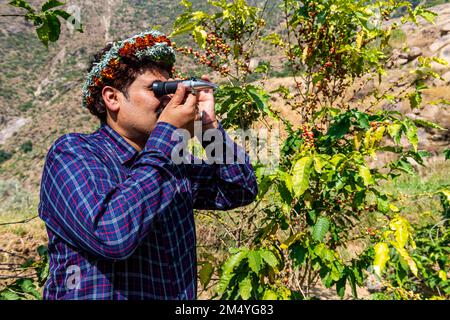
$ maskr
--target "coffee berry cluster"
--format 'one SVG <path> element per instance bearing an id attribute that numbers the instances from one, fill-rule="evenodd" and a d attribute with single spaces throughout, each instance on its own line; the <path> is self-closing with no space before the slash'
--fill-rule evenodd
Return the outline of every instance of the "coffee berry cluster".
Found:
<path id="1" fill-rule="evenodd" d="M 314 142 L 314 133 L 309 128 L 307 125 L 302 125 L 301 127 L 302 133 L 302 137 L 305 142 L 305 145 L 310 148 L 314 148 L 315 147 Z"/>
<path id="2" fill-rule="evenodd" d="M 179 52 L 186 55 L 193 56 L 195 60 L 202 64 L 203 64 L 220 73 L 223 77 L 230 73 L 230 69 L 226 65 L 228 61 L 227 57 L 231 50 L 230 46 L 223 41 L 224 40 L 214 33 L 209 33 L 206 38 L 205 54 L 203 54 L 199 51 L 194 50 L 192 47 L 184 47 L 174 48 Z"/>

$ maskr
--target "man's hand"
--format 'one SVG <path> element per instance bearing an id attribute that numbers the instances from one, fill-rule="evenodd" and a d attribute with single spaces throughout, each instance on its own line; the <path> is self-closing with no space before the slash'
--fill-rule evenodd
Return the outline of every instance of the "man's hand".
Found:
<path id="1" fill-rule="evenodd" d="M 203 112 L 202 125 L 202 129 L 205 130 L 218 127 L 218 123 L 216 118 L 214 106 L 215 104 L 214 97 L 212 89 L 205 89 L 201 90 L 197 93 L 198 101 L 198 107 L 200 112 L 204 111 Z M 206 75 L 202 75 L 201 79 L 206 81 L 210 81 Z"/>
<path id="2" fill-rule="evenodd" d="M 161 114 L 157 122 L 166 122 L 173 125 L 178 128 L 187 129 L 193 136 L 193 122 L 198 116 L 197 99 L 196 95 L 188 94 L 185 86 L 181 84 L 178 84 L 177 89 L 170 101 L 161 113 Z"/>

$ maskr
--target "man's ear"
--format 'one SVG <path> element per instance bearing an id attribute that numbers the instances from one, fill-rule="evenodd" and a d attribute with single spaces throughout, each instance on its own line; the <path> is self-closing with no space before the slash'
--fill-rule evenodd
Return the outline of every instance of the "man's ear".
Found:
<path id="1" fill-rule="evenodd" d="M 107 109 L 113 112 L 116 112 L 120 110 L 119 95 L 120 91 L 110 86 L 104 86 L 102 90 L 102 95 L 105 105 Z"/>

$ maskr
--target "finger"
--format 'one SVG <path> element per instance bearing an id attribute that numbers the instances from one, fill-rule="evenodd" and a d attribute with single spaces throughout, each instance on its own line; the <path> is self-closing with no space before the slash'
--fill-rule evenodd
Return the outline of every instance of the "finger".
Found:
<path id="1" fill-rule="evenodd" d="M 197 100 L 197 96 L 193 94 L 189 94 L 184 104 L 184 105 L 193 109 L 194 111 L 198 101 Z"/>
<path id="2" fill-rule="evenodd" d="M 179 83 L 177 86 L 177 89 L 170 101 L 171 102 L 167 105 L 170 106 L 175 107 L 182 104 L 185 98 L 186 92 L 186 88 L 183 84 Z"/>
<path id="3" fill-rule="evenodd" d="M 198 91 L 203 92 L 208 93 L 208 94 L 213 92 L 214 91 L 210 88 L 206 88 L 208 89 L 202 89 Z M 203 80 L 208 82 L 212 82 L 208 79 L 210 78 L 206 75 L 202 75 L 201 78 Z"/>
<path id="4" fill-rule="evenodd" d="M 173 92 L 172 94 L 168 94 L 165 96 L 169 96 L 167 97 L 172 98 L 174 94 Z M 165 81 L 174 81 L 174 79 L 170 77 Z"/>

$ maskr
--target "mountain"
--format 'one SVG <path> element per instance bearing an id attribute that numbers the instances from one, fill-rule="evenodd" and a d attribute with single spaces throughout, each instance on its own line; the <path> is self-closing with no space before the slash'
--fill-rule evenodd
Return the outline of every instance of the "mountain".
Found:
<path id="1" fill-rule="evenodd" d="M 156 25 L 168 34 L 175 17 L 184 10 L 176 1 L 161 0 L 155 1 L 131 0 L 133 1 L 105 0 L 101 6 L 98 1 L 74 0 L 64 7 L 73 13 L 79 10 L 85 33 L 72 32 L 63 24 L 60 40 L 56 43 L 51 43 L 48 50 L 37 39 L 33 26 L 20 17 L 0 17 L 0 40 L 2 51 L 0 82 L 0 184 L 8 185 L 12 181 L 24 192 L 28 192 L 32 198 L 37 196 L 43 164 L 50 145 L 60 136 L 69 132 L 92 132 L 98 125 L 98 121 L 81 107 L 81 88 L 84 75 L 91 55 L 105 45 L 108 41 L 124 38 Z M 421 53 L 446 54 L 450 40 L 448 34 L 441 34 L 440 28 L 448 24 L 450 15 L 450 4 L 445 4 L 434 8 L 439 15 L 437 24 L 416 28 L 406 25 L 408 39 L 401 38 L 399 48 L 404 43 L 411 46 L 418 47 Z M 0 8 L 1 13 L 13 13 L 18 11 L 5 3 L 1 3 Z M 185 70 L 194 68 L 191 63 L 181 57 L 178 62 Z M 408 68 L 410 61 L 397 66 L 390 71 L 393 75 L 400 69 Z M 434 53 L 428 48 L 437 41 L 442 41 L 442 46 Z M 271 23 L 275 24 L 277 15 L 274 2 L 271 8 Z M 434 86 L 444 91 L 449 88 L 445 82 Z M 193 1 L 196 7 L 201 8 L 205 6 L 205 1 Z M 262 56 L 276 57 L 276 52 L 261 52 Z M 36 6 L 43 1 L 30 1 Z"/>
<path id="2" fill-rule="evenodd" d="M 79 12 L 85 33 L 72 32 L 63 24 L 60 41 L 50 44 L 48 51 L 37 39 L 34 27 L 21 17 L 0 17 L 0 40 L 3 56 L 0 60 L 0 67 L 2 71 L 0 75 L 0 159 L 13 155 L 10 159 L 1 163 L 0 176 L 3 181 L 12 178 L 18 179 L 23 187 L 32 193 L 37 190 L 44 158 L 52 142 L 59 136 L 68 132 L 89 132 L 95 129 L 98 124 L 94 117 L 81 107 L 81 86 L 91 55 L 103 47 L 108 41 L 125 38 L 157 24 L 164 30 L 169 30 L 175 17 L 183 10 L 177 1 L 162 0 L 157 2 L 137 0 L 130 1 L 108 0 L 102 5 L 97 2 L 74 0 L 64 7 L 69 12 Z M 0 9 L 1 13 L 10 13 L 21 12 L 2 2 Z M 23 152 L 21 146 L 25 143 L 33 149 L 28 152 Z M 43 1 L 31 1 L 36 6 Z"/>

